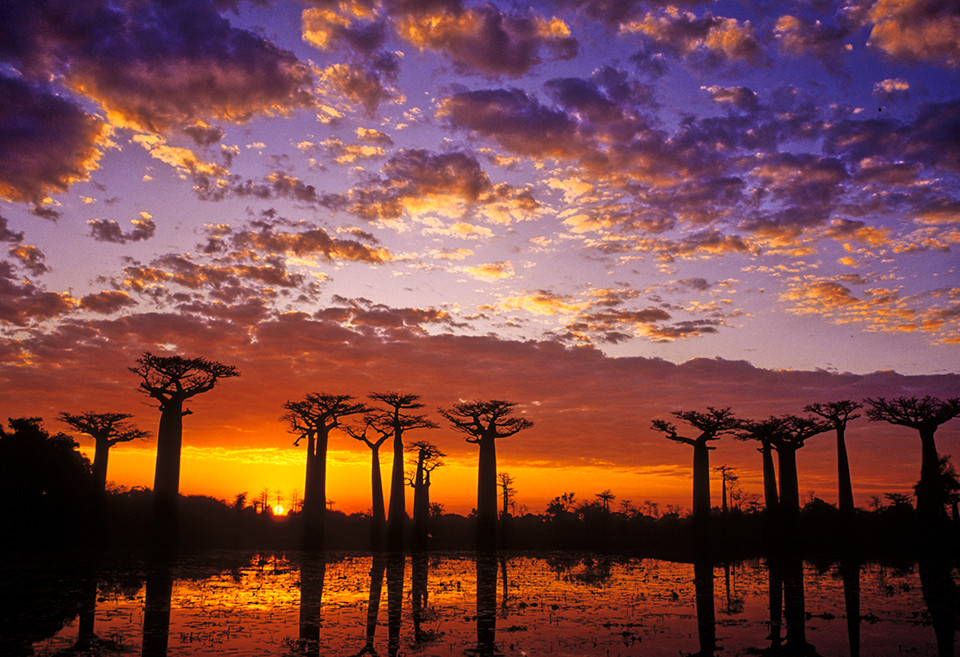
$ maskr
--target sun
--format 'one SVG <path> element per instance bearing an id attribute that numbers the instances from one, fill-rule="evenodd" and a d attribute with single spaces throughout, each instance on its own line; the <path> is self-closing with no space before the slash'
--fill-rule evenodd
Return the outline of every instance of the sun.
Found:
<path id="1" fill-rule="evenodd" d="M 285 515 L 286 511 L 282 506 L 278 504 L 273 509 L 274 515 L 280 516 L 281 515 Z"/>

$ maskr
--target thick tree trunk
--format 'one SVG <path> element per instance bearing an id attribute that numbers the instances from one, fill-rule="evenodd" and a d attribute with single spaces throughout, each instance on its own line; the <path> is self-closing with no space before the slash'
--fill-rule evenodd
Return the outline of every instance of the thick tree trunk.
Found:
<path id="1" fill-rule="evenodd" d="M 788 448 L 778 449 L 780 476 L 780 503 L 784 518 L 794 524 L 799 513 L 799 490 L 796 463 L 796 450 Z"/>
<path id="2" fill-rule="evenodd" d="M 402 434 L 399 430 L 395 430 L 393 446 L 393 459 L 391 479 L 391 487 L 387 525 L 387 548 L 392 551 L 403 551 L 404 526 L 406 517 L 405 498 L 405 485 L 403 471 L 403 449 Z"/>
<path id="3" fill-rule="evenodd" d="M 379 455 L 379 445 L 372 448 L 371 462 L 372 512 L 371 535 L 371 550 L 378 551 L 383 548 L 384 532 L 386 524 L 386 518 Z"/>
<path id="4" fill-rule="evenodd" d="M 709 451 L 706 443 L 694 445 L 693 472 L 693 512 L 694 518 L 702 520 L 709 517 L 711 505 L 709 470 Z"/>
<path id="5" fill-rule="evenodd" d="M 917 487 L 917 509 L 922 521 L 929 524 L 935 522 L 940 512 L 940 506 L 943 492 L 939 490 L 939 458 L 935 443 L 934 430 L 920 429 L 920 435 L 922 446 L 922 459 L 920 480 Z"/>
<path id="6" fill-rule="evenodd" d="M 477 514 L 477 547 L 481 550 L 492 550 L 496 548 L 497 493 L 496 480 L 497 476 L 496 445 L 494 438 L 482 438 L 479 443 L 478 493 Z"/>
<path id="7" fill-rule="evenodd" d="M 427 529 L 425 509 L 423 509 L 425 492 L 423 462 L 424 453 L 421 451 L 419 455 L 414 484 L 413 519 L 413 550 L 418 551 L 425 549 L 427 541 Z"/>
<path id="8" fill-rule="evenodd" d="M 844 432 L 844 428 L 841 424 L 837 429 L 838 484 L 839 506 L 841 513 L 848 517 L 852 515 L 854 511 L 854 505 L 851 478 L 848 458 L 845 443 Z"/>
<path id="9" fill-rule="evenodd" d="M 178 509 L 180 462 L 182 433 L 183 399 L 173 398 L 163 403 L 158 431 L 157 453 L 154 486 L 154 546 L 164 552 L 176 546 L 178 526 Z"/>
<path id="10" fill-rule="evenodd" d="M 105 491 L 109 452 L 109 444 L 107 438 L 97 438 L 94 459 L 92 470 L 97 495 L 102 497 Z"/>
<path id="11" fill-rule="evenodd" d="M 328 432 L 320 430 L 317 434 L 316 439 L 308 442 L 308 469 L 309 475 L 308 488 L 304 495 L 305 547 L 311 549 L 323 549 L 325 542 L 326 497 L 325 487 L 326 479 L 326 457 L 328 437 Z"/>
<path id="12" fill-rule="evenodd" d="M 710 500 L 709 461 L 709 451 L 706 442 L 694 444 L 693 471 L 693 525 L 695 549 L 700 550 L 708 550 L 710 542 L 709 522 L 711 506 Z"/>
<path id="13" fill-rule="evenodd" d="M 764 442 L 761 449 L 762 457 L 762 464 L 764 488 L 764 497 L 765 507 L 768 512 L 775 513 L 779 505 L 777 482 L 776 474 L 772 454 L 772 448 L 769 443 Z"/>

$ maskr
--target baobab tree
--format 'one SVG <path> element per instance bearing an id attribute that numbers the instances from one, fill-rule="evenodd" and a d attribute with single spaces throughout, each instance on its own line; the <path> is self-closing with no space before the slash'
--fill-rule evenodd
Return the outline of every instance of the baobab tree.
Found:
<path id="1" fill-rule="evenodd" d="M 665 420 L 657 419 L 652 422 L 652 428 L 665 434 L 667 439 L 690 445 L 694 448 L 693 467 L 693 519 L 700 535 L 697 540 L 703 540 L 707 529 L 707 523 L 711 508 L 709 451 L 714 449 L 709 443 L 735 431 L 739 425 L 730 408 L 721 408 L 707 407 L 707 412 L 693 411 L 676 411 L 672 413 L 675 417 L 688 423 L 700 432 L 696 439 L 678 435 L 676 426 Z"/>
<path id="2" fill-rule="evenodd" d="M 615 496 L 610 489 L 606 489 L 600 493 L 594 495 L 596 496 L 600 502 L 603 509 L 604 513 L 609 514 L 610 510 L 610 503 L 615 500 Z"/>
<path id="3" fill-rule="evenodd" d="M 403 436 L 406 431 L 424 428 L 436 428 L 437 424 L 425 416 L 408 412 L 425 406 L 419 401 L 420 396 L 415 394 L 392 392 L 372 393 L 367 397 L 387 407 L 371 415 L 374 424 L 382 430 L 390 432 L 393 437 L 393 461 L 391 475 L 391 489 L 387 522 L 387 548 L 392 551 L 402 550 L 404 523 L 406 517 L 405 502 L 405 488 L 403 466 Z"/>
<path id="4" fill-rule="evenodd" d="M 330 432 L 339 426 L 342 418 L 352 415 L 368 412 L 369 408 L 363 402 L 356 402 L 352 396 L 313 392 L 306 395 L 303 400 L 284 402 L 283 407 L 287 412 L 280 418 L 288 423 L 290 432 L 299 435 L 293 445 L 297 445 L 306 437 L 307 445 L 306 475 L 303 502 L 304 534 L 304 546 L 310 548 L 322 548 L 325 540 L 325 521 L 327 508 L 326 491 L 326 458 Z"/>
<path id="5" fill-rule="evenodd" d="M 97 494 L 102 497 L 105 492 L 108 461 L 110 448 L 120 443 L 148 437 L 148 432 L 137 429 L 127 421 L 133 415 L 124 413 L 97 413 L 87 411 L 79 414 L 59 413 L 59 419 L 81 433 L 91 436 L 95 441 L 95 452 L 92 470 Z"/>
<path id="6" fill-rule="evenodd" d="M 735 474 L 735 470 L 731 467 L 724 464 L 713 469 L 721 474 L 722 491 L 721 500 L 721 511 L 725 514 L 728 510 L 728 482 L 730 482 L 731 486 L 740 478 Z"/>
<path id="7" fill-rule="evenodd" d="M 846 516 L 851 516 L 854 511 L 854 504 L 849 463 L 845 443 L 845 431 L 848 422 L 859 417 L 856 410 L 862 408 L 862 404 L 849 400 L 841 400 L 830 402 L 809 404 L 804 408 L 805 412 L 812 413 L 832 423 L 836 432 L 837 446 L 838 480 L 838 491 L 839 509 Z"/>
<path id="8" fill-rule="evenodd" d="M 382 479 L 379 456 L 379 450 L 382 445 L 393 434 L 392 430 L 381 428 L 376 423 L 376 418 L 370 414 L 363 418 L 362 427 L 345 425 L 340 427 L 353 438 L 366 444 L 371 451 L 371 512 L 372 516 L 371 535 L 371 547 L 375 550 L 381 549 L 386 522 L 386 515 Z M 378 437 L 372 439 L 367 436 L 372 430 Z"/>
<path id="9" fill-rule="evenodd" d="M 430 476 L 432 471 L 443 465 L 442 458 L 445 456 L 434 444 L 421 440 L 410 444 L 406 449 L 410 452 L 416 454 L 416 467 L 412 479 L 412 485 L 414 489 L 413 516 L 413 548 L 418 551 L 426 547 L 428 532 L 428 522 L 430 506 L 429 497 Z"/>
<path id="10" fill-rule="evenodd" d="M 512 476 L 506 472 L 500 472 L 497 477 L 502 496 L 502 507 L 501 518 L 505 520 L 509 515 L 509 510 L 514 504 L 516 490 L 513 485 L 515 482 Z"/>
<path id="11" fill-rule="evenodd" d="M 933 521 L 942 511 L 943 492 L 939 480 L 939 457 L 935 442 L 935 432 L 940 425 L 960 415 L 960 397 L 943 400 L 928 395 L 922 398 L 913 397 L 883 398 L 869 398 L 865 400 L 869 407 L 866 412 L 869 419 L 875 421 L 882 421 L 915 429 L 919 432 L 922 450 L 921 473 L 916 489 L 918 513 L 928 522 Z"/>
<path id="12" fill-rule="evenodd" d="M 162 356 L 146 352 L 137 361 L 137 366 L 128 369 L 142 378 L 137 389 L 157 401 L 161 414 L 157 435 L 157 453 L 154 485 L 155 507 L 155 542 L 158 548 L 171 548 L 175 544 L 177 528 L 177 504 L 179 492 L 180 460 L 182 441 L 182 417 L 193 412 L 184 408 L 184 403 L 193 397 L 212 390 L 220 379 L 239 376 L 236 367 L 203 358 L 187 358 L 178 355 Z"/>
<path id="13" fill-rule="evenodd" d="M 764 500 L 765 510 L 768 516 L 776 513 L 779 507 L 779 498 L 776 472 L 772 454 L 773 450 L 772 437 L 779 428 L 780 420 L 776 417 L 758 421 L 741 420 L 740 426 L 733 436 L 739 440 L 757 440 L 761 445 L 759 450 L 762 456 L 762 467 L 764 490 Z"/>
<path id="14" fill-rule="evenodd" d="M 479 445 L 477 524 L 477 548 L 483 550 L 493 549 L 496 545 L 497 491 L 496 440 L 512 436 L 534 424 L 525 418 L 511 416 L 516 406 L 513 402 L 499 400 L 477 401 L 461 402 L 448 409 L 441 409 L 440 413 L 459 431 L 467 435 L 466 442 Z"/>
<path id="15" fill-rule="evenodd" d="M 832 423 L 818 418 L 812 418 L 793 415 L 782 415 L 769 420 L 773 429 L 768 437 L 773 447 L 777 452 L 780 480 L 779 498 L 780 508 L 788 530 L 795 530 L 796 517 L 799 513 L 799 489 L 796 459 L 796 452 L 803 447 L 808 439 L 833 428 Z"/>

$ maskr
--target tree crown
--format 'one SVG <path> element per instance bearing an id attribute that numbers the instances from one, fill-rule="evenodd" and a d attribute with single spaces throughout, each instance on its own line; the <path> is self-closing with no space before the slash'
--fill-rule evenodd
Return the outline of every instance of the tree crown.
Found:
<path id="1" fill-rule="evenodd" d="M 97 413 L 89 411 L 78 414 L 71 414 L 63 411 L 58 416 L 60 420 L 82 433 L 89 435 L 98 441 L 106 441 L 107 446 L 112 446 L 118 443 L 147 438 L 150 434 L 125 421 L 133 415 L 125 413 Z"/>
<path id="2" fill-rule="evenodd" d="M 500 400 L 476 401 L 460 402 L 448 409 L 439 409 L 440 414 L 450 422 L 455 429 L 467 434 L 466 442 L 476 443 L 482 440 L 503 438 L 514 435 L 520 431 L 533 426 L 533 422 L 525 418 L 510 416 L 517 403 Z"/>
<path id="3" fill-rule="evenodd" d="M 350 395 L 338 395 L 327 393 L 313 392 L 305 395 L 304 400 L 284 402 L 283 407 L 288 411 L 280 418 L 289 424 L 289 432 L 301 434 L 293 444 L 298 445 L 301 438 L 312 434 L 325 433 L 339 425 L 340 418 L 351 415 L 368 412 L 370 408 L 363 403 L 354 401 L 354 397 Z"/>
<path id="4" fill-rule="evenodd" d="M 940 425 L 960 415 L 960 398 L 951 398 L 944 400 L 928 395 L 921 398 L 915 397 L 900 397 L 888 399 L 882 397 L 865 399 L 868 405 L 867 416 L 871 421 L 884 421 L 894 424 L 913 428 L 934 430 Z"/>
<path id="5" fill-rule="evenodd" d="M 718 440 L 722 435 L 734 432 L 740 425 L 740 420 L 735 418 L 730 408 L 717 408 L 709 406 L 706 412 L 694 411 L 674 411 L 672 414 L 700 431 L 700 435 L 696 438 L 683 437 L 678 434 L 676 426 L 670 422 L 660 419 L 653 420 L 651 425 L 654 430 L 664 433 L 668 439 L 695 446 L 704 444 L 708 441 Z"/>
<path id="6" fill-rule="evenodd" d="M 850 400 L 840 400 L 836 401 L 810 404 L 803 408 L 805 412 L 812 413 L 832 422 L 835 427 L 844 428 L 847 422 L 860 417 L 855 411 L 863 406 L 861 403 Z"/>
<path id="7" fill-rule="evenodd" d="M 175 399 L 183 400 L 211 390 L 220 378 L 240 376 L 238 371 L 235 367 L 200 357 L 196 358 L 186 358 L 178 355 L 172 356 L 161 356 L 146 352 L 137 361 L 137 365 L 128 369 L 143 379 L 137 389 L 159 401 L 161 409 L 169 402 Z"/>

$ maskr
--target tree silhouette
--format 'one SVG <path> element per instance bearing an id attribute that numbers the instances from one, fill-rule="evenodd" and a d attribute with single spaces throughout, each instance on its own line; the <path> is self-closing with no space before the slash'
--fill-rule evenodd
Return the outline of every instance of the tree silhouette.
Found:
<path id="1" fill-rule="evenodd" d="M 429 492 L 431 472 L 444 464 L 442 459 L 445 455 L 434 445 L 426 441 L 416 441 L 407 447 L 408 451 L 417 455 L 417 461 L 415 473 L 413 477 L 414 496 L 413 511 L 413 548 L 418 551 L 426 548 L 428 533 L 428 523 L 430 507 Z"/>
<path id="2" fill-rule="evenodd" d="M 0 423 L 0 497 L 3 501 L 2 528 L 0 532 L 0 547 L 38 544 L 64 545 L 86 531 L 91 488 L 90 463 L 76 448 L 77 444 L 70 436 L 60 433 L 51 436 L 38 417 L 9 418 L 9 432 Z"/>
<path id="3" fill-rule="evenodd" d="M 330 431 L 339 426 L 341 418 L 369 411 L 368 407 L 361 402 L 356 402 L 352 396 L 313 392 L 306 395 L 302 401 L 286 401 L 283 405 L 287 412 L 281 417 L 289 424 L 289 432 L 299 434 L 294 446 L 306 437 L 307 453 L 305 487 L 303 502 L 304 534 L 304 546 L 310 548 L 322 548 L 325 540 L 325 523 L 327 507 L 326 492 L 326 458 Z"/>
<path id="4" fill-rule="evenodd" d="M 516 489 L 512 486 L 515 482 L 512 476 L 506 472 L 500 472 L 498 475 L 498 485 L 501 489 L 502 501 L 502 510 L 501 515 L 502 519 L 506 519 L 509 515 L 509 510 L 514 504 Z"/>
<path id="5" fill-rule="evenodd" d="M 780 482 L 780 509 L 789 529 L 794 529 L 796 518 L 799 513 L 799 489 L 796 459 L 796 452 L 805 445 L 807 439 L 834 428 L 832 423 L 821 419 L 801 417 L 794 415 L 784 415 L 770 419 L 775 427 L 768 438 L 778 455 Z"/>
<path id="6" fill-rule="evenodd" d="M 735 469 L 724 464 L 713 469 L 721 474 L 722 491 L 721 502 L 721 511 L 725 514 L 728 510 L 728 481 L 732 489 L 733 484 L 740 478 L 735 473 Z"/>
<path id="7" fill-rule="evenodd" d="M 600 502 L 605 513 L 609 514 L 610 508 L 610 503 L 615 500 L 615 496 L 609 488 L 595 495 Z"/>
<path id="8" fill-rule="evenodd" d="M 692 411 L 675 411 L 671 414 L 697 429 L 700 433 L 695 439 L 678 435 L 675 425 L 665 420 L 657 419 L 652 422 L 652 427 L 656 430 L 664 433 L 668 439 L 690 445 L 694 448 L 693 467 L 693 515 L 694 523 L 698 528 L 698 541 L 705 540 L 711 505 L 710 490 L 710 480 L 709 451 L 715 449 L 708 442 L 719 440 L 723 435 L 731 433 L 738 428 L 739 422 L 734 416 L 730 408 L 720 408 L 708 407 L 706 412 Z"/>
<path id="9" fill-rule="evenodd" d="M 772 436 L 779 430 L 780 422 L 778 418 L 773 417 L 765 420 L 755 421 L 741 421 L 741 426 L 733 436 L 739 440 L 755 440 L 761 443 L 760 451 L 762 456 L 762 468 L 764 487 L 764 504 L 768 516 L 777 512 L 779 507 L 779 498 L 776 473 L 772 453 L 773 449 Z"/>
<path id="10" fill-rule="evenodd" d="M 440 413 L 459 431 L 468 435 L 465 441 L 479 445 L 478 497 L 477 512 L 477 547 L 483 550 L 492 549 L 496 546 L 497 485 L 496 440 L 511 436 L 533 425 L 527 418 L 510 417 L 517 404 L 500 400 L 460 402 L 449 409 L 441 409 Z"/>
<path id="11" fill-rule="evenodd" d="M 149 436 L 148 432 L 137 429 L 127 422 L 132 415 L 124 413 L 95 413 L 90 410 L 80 414 L 60 413 L 58 417 L 63 422 L 80 432 L 91 436 L 95 441 L 95 453 L 93 465 L 93 477 L 97 493 L 101 496 L 105 493 L 108 462 L 110 448 L 119 443 L 131 441 L 135 439 L 143 439 Z"/>
<path id="12" fill-rule="evenodd" d="M 158 547 L 169 548 L 175 544 L 177 529 L 177 503 L 179 492 L 180 460 L 182 440 L 182 417 L 193 412 L 184 408 L 184 404 L 188 399 L 211 390 L 220 379 L 240 375 L 235 367 L 202 358 L 187 358 L 180 356 L 161 356 L 146 352 L 137 361 L 137 366 L 128 369 L 142 378 L 138 390 L 157 400 L 161 415 L 157 436 L 157 454 L 154 487 L 155 505 L 155 541 Z"/>
<path id="13" fill-rule="evenodd" d="M 960 415 L 960 397 L 943 400 L 928 395 L 922 398 L 913 397 L 883 398 L 869 398 L 865 400 L 869 407 L 866 412 L 869 419 L 875 421 L 882 421 L 915 429 L 920 433 L 922 455 L 920 480 L 916 488 L 918 513 L 928 522 L 932 521 L 939 515 L 941 507 L 939 501 L 942 495 L 939 483 L 939 457 L 935 442 L 935 432 L 940 425 Z"/>
<path id="14" fill-rule="evenodd" d="M 836 433 L 837 442 L 838 488 L 839 508 L 842 513 L 848 517 L 852 515 L 854 510 L 854 505 L 849 463 L 845 443 L 845 433 L 847 422 L 860 417 L 855 410 L 862 408 L 862 404 L 849 400 L 840 400 L 831 402 L 809 404 L 804 408 L 805 412 L 812 413 L 832 423 Z"/>
<path id="15" fill-rule="evenodd" d="M 340 427 L 353 438 L 366 444 L 371 451 L 371 511 L 372 515 L 371 536 L 371 547 L 375 550 L 381 549 L 386 525 L 386 517 L 382 479 L 379 456 L 379 450 L 383 443 L 392 435 L 392 431 L 378 426 L 374 416 L 368 415 L 363 418 L 362 428 L 355 426 L 346 426 Z M 371 430 L 378 434 L 378 438 L 371 440 L 367 435 Z"/>
<path id="16" fill-rule="evenodd" d="M 436 423 L 423 416 L 406 412 L 424 407 L 419 400 L 420 396 L 415 394 L 392 392 L 384 392 L 367 395 L 371 399 L 379 402 L 387 408 L 371 415 L 374 425 L 385 431 L 389 431 L 393 437 L 393 460 L 391 476 L 391 487 L 387 525 L 387 548 L 392 551 L 403 550 L 403 541 L 404 521 L 406 516 L 405 501 L 405 490 L 403 466 L 403 436 L 406 431 L 422 428 L 437 428 Z"/>

